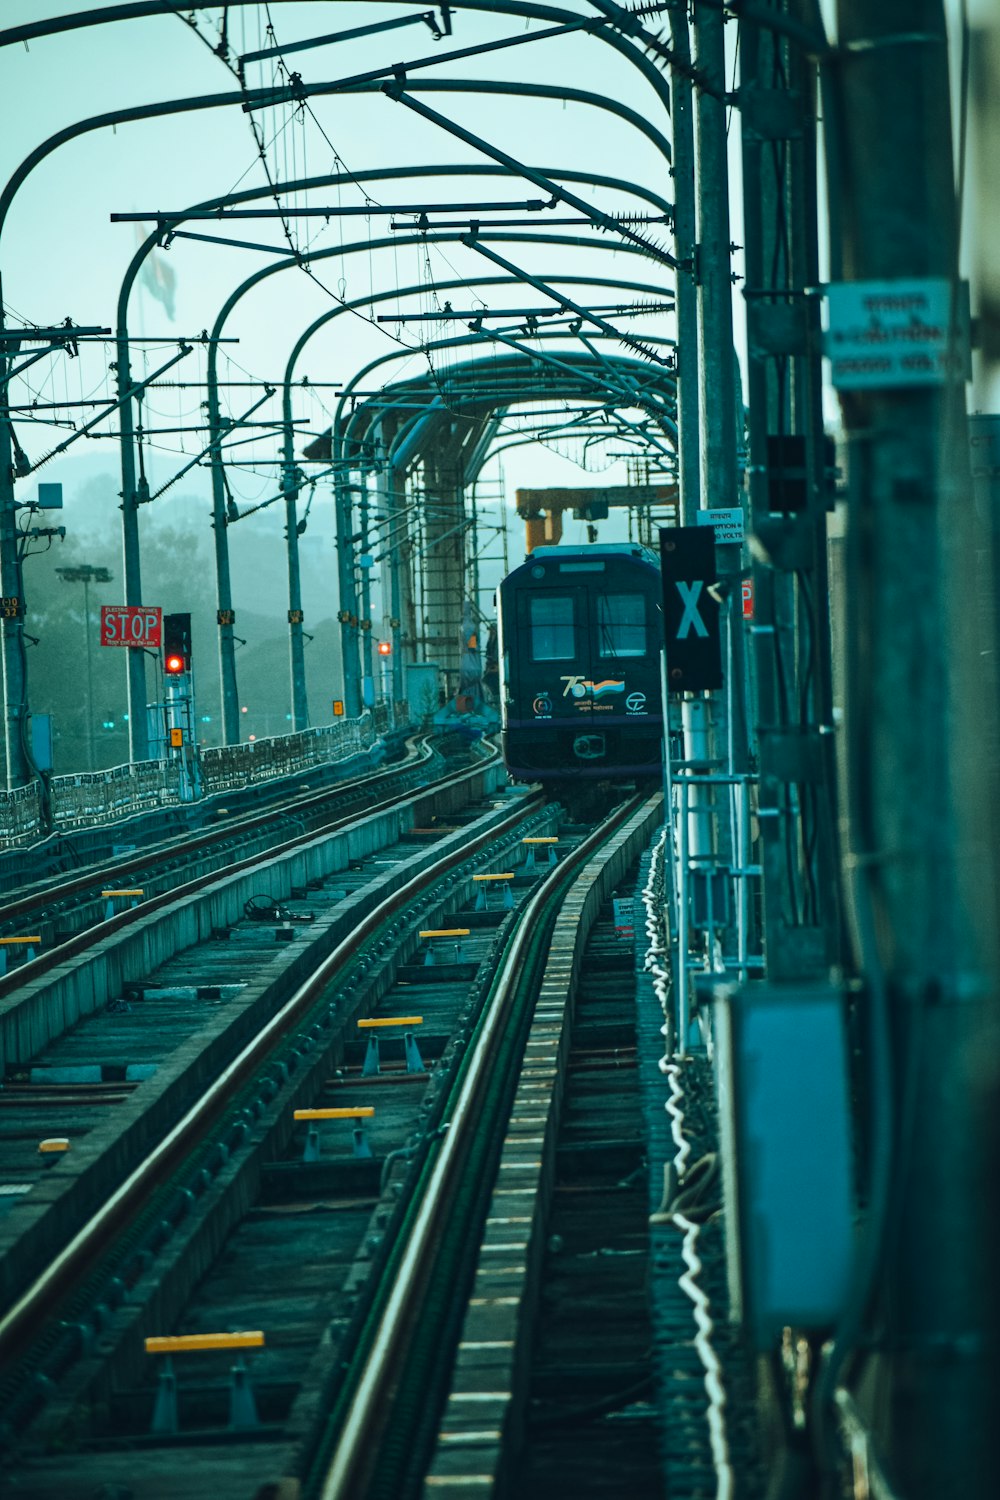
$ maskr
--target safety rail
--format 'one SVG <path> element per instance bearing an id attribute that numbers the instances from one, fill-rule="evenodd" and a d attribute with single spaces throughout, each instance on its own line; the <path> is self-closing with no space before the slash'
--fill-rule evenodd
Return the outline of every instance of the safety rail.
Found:
<path id="1" fill-rule="evenodd" d="M 344 759 L 371 747 L 378 733 L 372 714 L 366 711 L 359 720 L 342 720 L 331 725 L 231 746 L 206 749 L 201 752 L 199 760 L 203 794 L 227 791 L 293 774 L 322 763 Z"/>
<path id="2" fill-rule="evenodd" d="M 226 792 L 284 777 L 318 765 L 347 759 L 371 747 L 380 734 L 409 722 L 406 704 L 379 704 L 356 719 L 233 746 L 207 748 L 198 753 L 201 795 Z M 181 799 L 180 760 L 157 760 L 123 765 L 106 770 L 51 778 L 47 788 L 52 830 L 62 833 L 160 808 L 176 806 Z M 39 836 L 44 830 L 41 790 L 37 781 L 11 791 L 0 791 L 0 848 L 14 847 Z"/>
<path id="3" fill-rule="evenodd" d="M 32 782 L 27 785 L 0 794 L 0 842 L 8 845 L 15 844 L 37 831 L 40 821 L 39 790 L 38 782 Z"/>
<path id="4" fill-rule="evenodd" d="M 743 981 L 762 972 L 764 960 L 753 942 L 752 893 L 761 881 L 761 866 L 751 863 L 751 816 L 754 809 L 757 780 L 755 775 L 697 771 L 683 766 L 670 774 L 672 849 L 667 887 L 673 943 L 676 1049 L 683 1056 L 691 1045 L 698 1046 L 692 1021 L 691 986 L 699 974 L 729 974 Z M 706 821 L 727 824 L 731 863 L 721 859 Z"/>

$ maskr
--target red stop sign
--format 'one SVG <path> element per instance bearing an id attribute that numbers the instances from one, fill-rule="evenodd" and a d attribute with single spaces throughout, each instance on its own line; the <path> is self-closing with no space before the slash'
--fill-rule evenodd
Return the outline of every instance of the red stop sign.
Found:
<path id="1" fill-rule="evenodd" d="M 101 645 L 134 648 L 157 647 L 161 644 L 162 612 L 161 607 L 135 606 L 105 606 L 101 606 Z"/>

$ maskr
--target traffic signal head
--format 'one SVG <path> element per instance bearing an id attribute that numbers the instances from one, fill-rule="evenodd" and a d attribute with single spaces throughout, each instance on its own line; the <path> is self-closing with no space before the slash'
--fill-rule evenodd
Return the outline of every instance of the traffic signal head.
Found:
<path id="1" fill-rule="evenodd" d="M 380 641 L 377 648 L 378 652 L 381 656 L 387 657 L 391 654 L 392 648 L 391 643 L 387 641 Z"/>
<path id="2" fill-rule="evenodd" d="M 191 660 L 191 613 L 164 614 L 163 621 L 163 661 L 164 671 L 167 676 L 178 676 L 190 670 Z"/>

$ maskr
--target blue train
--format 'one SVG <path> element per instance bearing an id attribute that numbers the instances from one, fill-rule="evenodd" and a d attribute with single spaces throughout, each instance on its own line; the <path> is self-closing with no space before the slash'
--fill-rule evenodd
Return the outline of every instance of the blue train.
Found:
<path id="1" fill-rule="evenodd" d="M 515 779 L 545 782 L 573 779 L 643 779 L 660 777 L 663 725 L 661 702 L 660 659 L 663 635 L 660 571 L 656 555 L 635 543 L 539 547 L 503 580 L 498 591 L 499 681 L 503 749 L 508 770 Z"/>

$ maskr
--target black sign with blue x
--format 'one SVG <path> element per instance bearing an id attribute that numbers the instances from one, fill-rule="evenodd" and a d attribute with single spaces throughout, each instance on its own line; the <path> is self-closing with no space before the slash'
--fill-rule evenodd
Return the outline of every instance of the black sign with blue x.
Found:
<path id="1" fill-rule="evenodd" d="M 710 527 L 695 526 L 660 529 L 660 544 L 668 693 L 695 692 L 718 689 L 723 685 L 719 596 L 717 592 L 714 533 Z"/>

